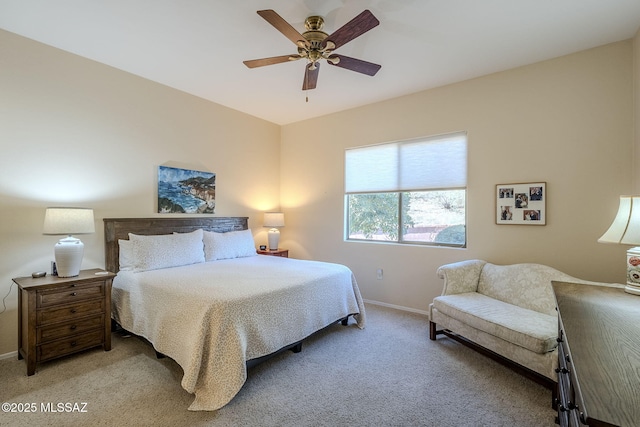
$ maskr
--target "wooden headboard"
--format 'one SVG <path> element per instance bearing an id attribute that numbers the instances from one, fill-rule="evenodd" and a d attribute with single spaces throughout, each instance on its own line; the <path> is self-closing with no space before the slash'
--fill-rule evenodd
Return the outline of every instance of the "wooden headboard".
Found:
<path id="1" fill-rule="evenodd" d="M 174 232 L 185 233 L 200 229 L 217 232 L 224 232 L 244 230 L 248 229 L 248 217 L 208 217 L 200 218 L 196 217 L 178 218 L 104 218 L 105 249 L 105 269 L 115 273 L 119 272 L 119 239 L 129 239 L 128 233 L 143 235 L 153 235 L 170 234 Z"/>

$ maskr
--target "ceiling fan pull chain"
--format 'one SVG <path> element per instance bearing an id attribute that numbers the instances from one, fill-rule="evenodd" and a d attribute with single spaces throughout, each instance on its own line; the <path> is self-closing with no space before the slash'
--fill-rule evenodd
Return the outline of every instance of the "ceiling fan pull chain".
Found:
<path id="1" fill-rule="evenodd" d="M 305 79 L 306 81 L 304 86 L 307 87 L 308 87 L 308 71 L 307 73 L 305 69 Z M 308 103 L 308 91 L 305 91 L 305 102 Z M 308 65 L 307 66 L 308 68 Z"/>

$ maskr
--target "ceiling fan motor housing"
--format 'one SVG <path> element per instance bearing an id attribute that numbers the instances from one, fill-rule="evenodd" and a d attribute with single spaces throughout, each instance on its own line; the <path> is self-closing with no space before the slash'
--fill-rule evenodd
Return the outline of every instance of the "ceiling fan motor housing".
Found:
<path id="1" fill-rule="evenodd" d="M 311 69 L 315 69 L 316 62 L 321 59 L 327 59 L 335 45 L 329 44 L 323 47 L 322 43 L 329 35 L 322 30 L 324 23 L 324 19 L 319 16 L 310 16 L 305 21 L 305 28 L 308 30 L 301 34 L 308 43 L 305 43 L 304 46 L 299 46 L 298 51 L 300 56 L 308 59 Z"/>

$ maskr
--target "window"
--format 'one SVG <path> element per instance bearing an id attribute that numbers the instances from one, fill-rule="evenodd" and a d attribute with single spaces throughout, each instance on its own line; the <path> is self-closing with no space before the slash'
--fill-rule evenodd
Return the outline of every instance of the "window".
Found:
<path id="1" fill-rule="evenodd" d="M 466 133 L 457 133 L 420 139 L 347 149 L 345 155 L 346 240 L 384 241 L 388 242 L 466 247 L 466 190 L 467 144 Z"/>

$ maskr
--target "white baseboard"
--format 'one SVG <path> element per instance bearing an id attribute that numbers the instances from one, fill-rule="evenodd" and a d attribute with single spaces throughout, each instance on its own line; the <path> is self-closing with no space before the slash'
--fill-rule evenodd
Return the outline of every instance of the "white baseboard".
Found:
<path id="1" fill-rule="evenodd" d="M 385 303 L 373 300 L 363 299 L 364 303 L 375 305 L 382 306 L 399 310 L 404 311 L 420 314 L 427 316 L 428 316 L 428 312 L 426 311 L 397 305 Z"/>
<path id="2" fill-rule="evenodd" d="M 8 359 L 13 358 L 17 358 L 19 352 L 15 351 L 13 352 L 12 352 L 0 355 L 0 360 Z"/>

